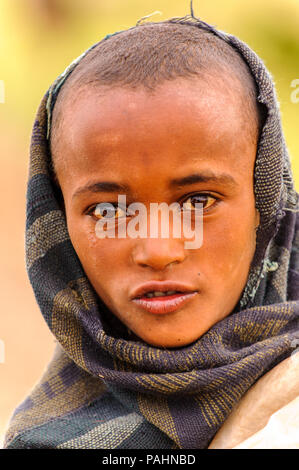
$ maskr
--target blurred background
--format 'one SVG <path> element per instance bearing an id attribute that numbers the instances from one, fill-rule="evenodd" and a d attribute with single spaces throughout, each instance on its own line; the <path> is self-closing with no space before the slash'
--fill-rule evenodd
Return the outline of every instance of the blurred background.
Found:
<path id="1" fill-rule="evenodd" d="M 0 310 L 0 442 L 14 408 L 23 400 L 40 377 L 54 350 L 54 339 L 40 313 L 26 274 L 24 249 L 25 203 L 30 135 L 37 108 L 42 97 L 50 85 L 69 63 L 86 49 L 109 33 L 134 26 L 139 18 L 158 10 L 164 14 L 152 17 L 153 22 L 175 16 L 183 16 L 191 11 L 188 0 L 0 0 L 0 184 L 2 195 L 0 201 L 2 222 L 0 252 L 1 261 L 0 280 L 1 299 Z M 274 78 L 281 107 L 283 125 L 292 160 L 297 192 L 299 188 L 299 149 L 298 128 L 299 106 L 299 0 L 242 0 L 193 0 L 195 15 L 223 30 L 236 35 L 250 45 L 264 61 Z"/>

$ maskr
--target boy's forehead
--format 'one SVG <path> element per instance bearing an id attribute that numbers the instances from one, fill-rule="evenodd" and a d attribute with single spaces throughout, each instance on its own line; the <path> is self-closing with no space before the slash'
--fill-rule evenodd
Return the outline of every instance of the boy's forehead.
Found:
<path id="1" fill-rule="evenodd" d="M 244 91 L 241 83 L 237 80 L 232 82 L 216 75 L 213 80 L 191 79 L 178 79 L 166 82 L 151 91 L 141 87 L 134 89 L 127 87 L 100 87 L 94 88 L 86 87 L 78 93 L 72 93 L 64 112 L 64 130 L 63 135 L 70 133 L 74 135 L 85 129 L 112 129 L 116 136 L 119 121 L 124 126 L 143 126 L 145 130 L 153 126 L 156 121 L 159 125 L 163 122 L 165 127 L 172 126 L 175 121 L 187 121 L 189 125 L 196 124 L 196 119 L 206 120 L 213 124 L 221 124 L 224 130 L 230 127 L 229 122 L 234 121 L 235 126 L 239 123 L 244 130 L 244 123 L 250 124 L 249 128 L 254 128 L 256 123 L 256 116 L 254 112 L 251 113 L 251 119 L 247 119 L 245 108 L 250 112 L 249 103 L 245 103 Z"/>
<path id="2" fill-rule="evenodd" d="M 216 76 L 214 81 L 194 79 L 178 79 L 166 82 L 151 92 L 143 88 L 131 89 L 127 87 L 116 87 L 86 88 L 71 101 L 63 116 L 63 131 L 59 137 L 58 154 L 62 155 L 67 166 L 86 167 L 86 163 L 97 165 L 100 157 L 103 165 L 118 157 L 123 149 L 125 155 L 132 154 L 139 149 L 138 145 L 143 145 L 139 150 L 145 154 L 143 162 L 146 167 L 157 159 L 164 149 L 177 150 L 177 146 L 183 144 L 185 156 L 190 152 L 198 155 L 218 149 L 220 139 L 229 153 L 237 147 L 242 154 L 248 144 L 252 143 L 256 125 L 256 115 L 251 111 L 251 121 L 247 119 L 244 110 L 244 95 L 241 84 L 236 79 L 233 87 L 231 81 Z M 101 154 L 96 152 L 95 147 Z M 106 153 L 108 158 L 104 158 Z"/>

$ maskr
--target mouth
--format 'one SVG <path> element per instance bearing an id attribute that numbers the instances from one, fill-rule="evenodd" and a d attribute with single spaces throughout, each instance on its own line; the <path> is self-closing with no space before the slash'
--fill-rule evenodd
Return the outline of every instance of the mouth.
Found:
<path id="1" fill-rule="evenodd" d="M 182 284 L 170 282 L 156 282 L 152 283 L 148 283 L 141 286 L 133 293 L 131 300 L 140 307 L 150 313 L 157 314 L 165 314 L 173 312 L 179 309 L 188 301 L 198 294 L 198 291 Z"/>

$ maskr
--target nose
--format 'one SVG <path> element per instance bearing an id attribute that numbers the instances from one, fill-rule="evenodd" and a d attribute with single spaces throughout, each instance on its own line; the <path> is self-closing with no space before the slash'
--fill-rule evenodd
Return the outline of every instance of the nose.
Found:
<path id="1" fill-rule="evenodd" d="M 132 254 L 133 262 L 142 267 L 149 267 L 155 270 L 163 270 L 174 263 L 181 263 L 185 258 L 185 253 L 184 246 L 181 240 L 175 239 L 147 238 L 145 239 L 139 239 L 137 244 L 135 246 Z"/>

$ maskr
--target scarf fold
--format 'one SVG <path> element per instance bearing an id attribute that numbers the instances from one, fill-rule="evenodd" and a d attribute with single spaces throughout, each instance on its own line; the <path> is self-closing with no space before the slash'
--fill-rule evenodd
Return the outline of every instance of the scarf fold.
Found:
<path id="1" fill-rule="evenodd" d="M 249 47 L 234 36 L 220 32 L 197 19 L 188 18 L 183 20 L 197 27 L 210 28 L 211 34 L 216 34 L 236 49 L 247 63 L 257 83 L 259 101 L 267 107 L 268 114 L 259 142 L 255 170 L 255 189 L 256 205 L 262 218 L 257 235 L 257 247 L 246 286 L 236 309 L 192 344 L 179 349 L 160 349 L 131 338 L 125 327 L 115 318 L 94 291 L 87 278 L 69 238 L 65 216 L 60 208 L 51 173 L 51 159 L 48 142 L 51 113 L 60 87 L 81 59 L 94 45 L 73 62 L 56 80 L 43 97 L 38 110 L 32 133 L 27 198 L 26 241 L 26 264 L 29 278 L 41 311 L 58 344 L 53 358 L 41 380 L 28 397 L 15 411 L 6 434 L 5 448 L 80 448 L 181 449 L 206 448 L 233 408 L 252 385 L 264 374 L 290 355 L 299 343 L 299 239 L 298 196 L 294 188 L 289 158 L 283 135 L 278 104 L 272 80 L 263 63 Z M 182 18 L 168 21 L 183 22 Z"/>

